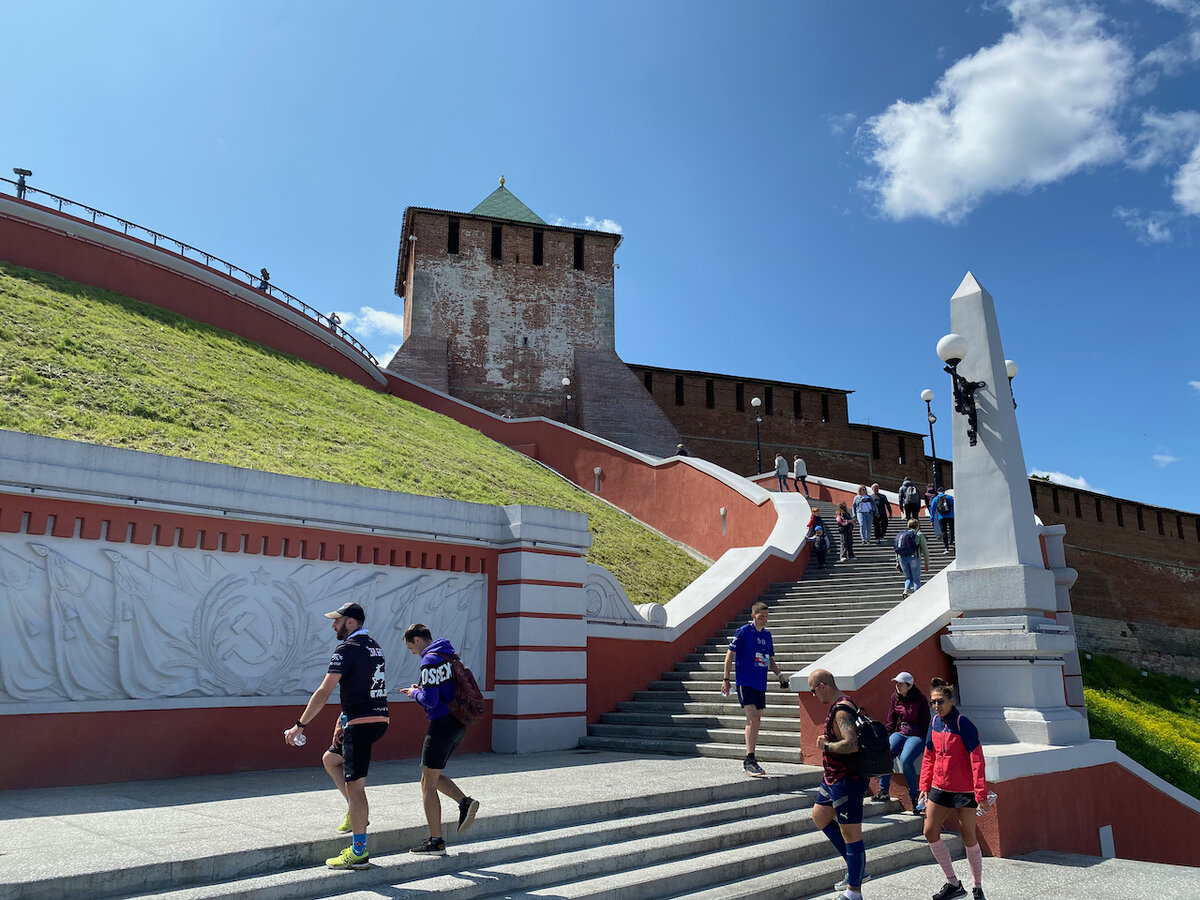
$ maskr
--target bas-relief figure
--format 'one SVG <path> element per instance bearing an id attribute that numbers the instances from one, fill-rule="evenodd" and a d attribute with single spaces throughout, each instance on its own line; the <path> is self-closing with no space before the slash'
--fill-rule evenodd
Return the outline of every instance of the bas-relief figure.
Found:
<path id="1" fill-rule="evenodd" d="M 403 631 L 414 622 L 424 622 L 437 637 L 448 637 L 483 686 L 487 647 L 486 576 L 177 549 L 134 549 L 131 545 L 0 534 L 0 706 L 19 713 L 22 701 L 147 701 L 169 698 L 276 697 L 303 694 L 322 678 L 336 640 L 323 613 L 352 600 L 367 610 L 367 626 L 386 653 L 390 688 L 416 681 L 420 662 L 403 647 Z"/>

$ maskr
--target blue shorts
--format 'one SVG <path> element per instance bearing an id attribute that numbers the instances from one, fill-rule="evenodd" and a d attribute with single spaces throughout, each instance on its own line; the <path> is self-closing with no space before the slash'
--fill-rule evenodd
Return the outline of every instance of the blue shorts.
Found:
<path id="1" fill-rule="evenodd" d="M 863 800 L 870 783 L 868 779 L 847 776 L 832 783 L 823 779 L 814 805 L 832 806 L 839 824 L 861 824 L 863 820 Z"/>
<path id="2" fill-rule="evenodd" d="M 752 687 L 738 685 L 737 690 L 737 694 L 739 706 L 744 707 L 752 705 L 761 710 L 765 708 L 766 702 L 766 692 Z"/>

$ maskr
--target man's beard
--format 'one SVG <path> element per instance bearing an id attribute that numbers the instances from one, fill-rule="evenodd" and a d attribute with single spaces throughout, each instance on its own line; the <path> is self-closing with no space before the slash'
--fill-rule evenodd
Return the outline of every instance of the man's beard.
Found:
<path id="1" fill-rule="evenodd" d="M 336 634 L 339 640 L 345 640 L 347 636 L 352 632 L 348 622 L 344 622 L 338 626 L 336 630 Z"/>

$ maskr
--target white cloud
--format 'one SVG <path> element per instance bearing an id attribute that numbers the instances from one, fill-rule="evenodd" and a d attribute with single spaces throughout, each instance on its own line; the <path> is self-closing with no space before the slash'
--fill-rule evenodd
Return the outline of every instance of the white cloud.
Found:
<path id="1" fill-rule="evenodd" d="M 863 125 L 870 158 L 880 172 L 863 184 L 875 194 L 884 213 L 898 220 L 918 215 L 949 222 L 959 221 L 989 194 L 1028 189 L 1059 180 L 1085 167 L 1120 158 L 1125 147 L 1111 116 L 1124 97 L 1133 66 L 1128 48 L 1102 30 L 1100 14 L 1093 9 L 1040 0 L 1012 0 L 1007 4 L 1016 28 L 998 42 L 952 64 L 927 98 L 914 103 L 900 100 Z"/>
<path id="2" fill-rule="evenodd" d="M 622 227 L 614 220 L 606 218 L 596 218 L 592 216 L 586 216 L 583 221 L 568 221 L 561 217 L 554 217 L 549 224 L 561 227 L 587 229 L 619 234 L 623 233 Z"/>
<path id="3" fill-rule="evenodd" d="M 844 113 L 840 114 L 830 114 L 825 116 L 825 120 L 832 134 L 839 135 L 852 128 L 857 120 L 857 116 L 853 113 Z"/>
<path id="4" fill-rule="evenodd" d="M 1194 381 L 1188 381 L 1189 386 L 1200 392 L 1200 381 Z"/>
<path id="5" fill-rule="evenodd" d="M 1193 215 L 1200 215 L 1200 143 L 1198 141 L 1189 158 L 1178 171 L 1173 181 L 1173 198 L 1184 212 Z"/>
<path id="6" fill-rule="evenodd" d="M 362 306 L 358 312 L 346 311 L 338 311 L 337 314 L 341 320 L 342 327 L 361 339 L 376 336 L 399 335 L 403 334 L 403 315 L 377 310 L 368 306 Z"/>
<path id="7" fill-rule="evenodd" d="M 1188 65 L 1200 61 L 1200 30 L 1191 29 L 1184 32 L 1174 39 L 1150 51 L 1140 62 L 1140 66 L 1147 69 L 1158 69 L 1168 76 L 1179 76 Z"/>
<path id="8" fill-rule="evenodd" d="M 1194 0 L 1149 0 L 1152 4 L 1167 10 L 1195 17 L 1200 16 L 1200 4 Z"/>
<path id="9" fill-rule="evenodd" d="M 1163 211 L 1153 211 L 1144 215 L 1138 208 L 1115 207 L 1114 212 L 1114 217 L 1122 221 L 1133 231 L 1138 235 L 1137 240 L 1145 244 L 1168 242 L 1173 238 L 1169 227 L 1170 213 Z"/>
<path id="10" fill-rule="evenodd" d="M 1186 155 L 1200 138 L 1200 112 L 1186 111 L 1164 114 L 1151 110 L 1142 116 L 1142 131 L 1134 139 L 1128 164 L 1133 168 L 1142 169 Z"/>
<path id="11" fill-rule="evenodd" d="M 1153 455 L 1153 459 L 1158 466 L 1162 468 L 1172 463 L 1180 461 L 1180 458 L 1174 456 L 1167 453 L 1159 453 Z"/>
<path id="12" fill-rule="evenodd" d="M 1096 490 L 1082 477 L 1071 476 L 1060 472 L 1037 469 L 1033 469 L 1029 474 L 1041 477 L 1048 477 L 1052 483 L 1089 491 Z"/>

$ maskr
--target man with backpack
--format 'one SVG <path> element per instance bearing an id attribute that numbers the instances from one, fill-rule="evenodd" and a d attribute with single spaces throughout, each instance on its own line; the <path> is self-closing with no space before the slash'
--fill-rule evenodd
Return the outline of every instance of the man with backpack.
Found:
<path id="1" fill-rule="evenodd" d="M 828 670 L 818 669 L 808 675 L 808 686 L 811 693 L 822 705 L 830 705 L 823 732 L 817 739 L 817 746 L 822 752 L 823 777 L 812 811 L 812 820 L 847 863 L 847 878 L 835 887 L 845 892 L 838 895 L 843 900 L 862 900 L 861 885 L 865 877 L 866 856 L 862 837 L 863 799 L 870 781 L 859 774 L 860 750 L 859 734 L 855 721 L 859 711 L 856 704 L 838 690 L 833 676 Z"/>
<path id="2" fill-rule="evenodd" d="M 919 518 L 922 496 L 919 488 L 906 476 L 901 485 L 898 492 L 899 503 L 903 512 L 905 520 Z"/>
<path id="3" fill-rule="evenodd" d="M 954 525 L 954 498 L 944 489 L 934 497 L 933 508 L 936 513 L 945 554 L 950 553 L 955 540 Z"/>
<path id="4" fill-rule="evenodd" d="M 442 831 L 440 791 L 456 802 L 459 810 L 458 833 L 463 834 L 473 822 L 479 807 L 479 802 L 465 795 L 452 780 L 442 774 L 450 756 L 463 740 L 468 726 L 450 713 L 455 690 L 453 663 L 457 655 L 448 639 L 433 640 L 429 628 L 420 623 L 411 625 L 404 633 L 405 646 L 421 660 L 420 683 L 401 690 L 425 709 L 429 724 L 422 751 L 421 785 L 423 801 L 430 837 L 409 852 L 430 855 L 444 855 L 446 851 Z"/>
<path id="5" fill-rule="evenodd" d="M 922 568 L 928 573 L 929 567 L 929 559 L 926 539 L 919 529 L 919 520 L 914 517 L 909 519 L 906 529 L 897 534 L 894 543 L 894 549 L 897 559 L 897 569 L 905 574 L 905 585 L 901 600 L 907 598 L 919 588 Z"/>

